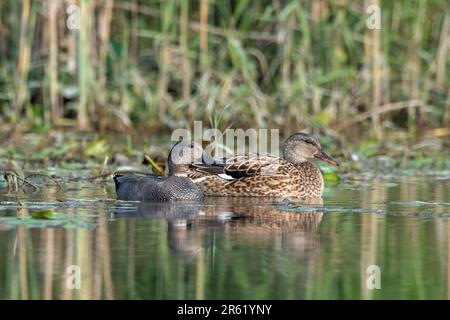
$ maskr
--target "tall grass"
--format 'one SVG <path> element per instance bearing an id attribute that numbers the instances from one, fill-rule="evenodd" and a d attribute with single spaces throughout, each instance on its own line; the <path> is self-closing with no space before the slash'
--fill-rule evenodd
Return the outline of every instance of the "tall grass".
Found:
<path id="1" fill-rule="evenodd" d="M 226 106 L 231 105 L 223 120 L 224 126 L 259 127 L 279 127 L 288 132 L 310 127 L 347 133 L 359 137 L 372 134 L 381 139 L 386 130 L 408 127 L 411 134 L 434 128 L 445 128 L 450 122 L 449 100 L 450 4 L 446 1 L 333 1 L 321 0 L 311 1 L 240 0 L 160 1 L 112 0 L 97 2 L 85 0 L 37 1 L 2 2 L 0 22 L 0 51 L 5 54 L 0 59 L 0 110 L 4 124 L 25 120 L 30 128 L 49 122 L 52 127 L 72 122 L 76 129 L 123 130 L 135 128 L 172 128 L 191 125 L 193 120 L 207 120 Z M 65 29 L 66 9 L 69 4 L 79 5 L 81 12 L 80 30 Z M 369 4 L 380 4 L 382 30 L 371 30 L 366 27 L 368 15 L 365 10 Z M 360 119 L 356 124 L 351 120 Z"/>

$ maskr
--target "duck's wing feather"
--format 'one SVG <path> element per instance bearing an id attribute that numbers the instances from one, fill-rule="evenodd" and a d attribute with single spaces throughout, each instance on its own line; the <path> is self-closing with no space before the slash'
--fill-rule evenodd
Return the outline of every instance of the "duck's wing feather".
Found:
<path id="1" fill-rule="evenodd" d="M 192 166 L 197 173 L 202 174 L 223 174 L 224 172 L 224 164 L 207 164 L 201 163 L 199 164 L 193 164 Z"/>
<path id="2" fill-rule="evenodd" d="M 253 176 L 258 174 L 265 175 L 273 174 L 277 173 L 282 162 L 281 158 L 271 155 L 247 154 L 245 155 L 240 155 L 230 158 L 224 162 L 218 162 L 211 164 L 201 164 L 195 165 L 197 171 L 207 174 L 225 174 L 234 178 L 239 178 Z"/>
<path id="3" fill-rule="evenodd" d="M 191 171 L 189 175 L 191 179 L 199 178 L 205 175 L 216 175 L 223 174 L 224 170 L 225 160 L 223 159 L 216 159 L 211 157 L 206 154 L 203 154 L 201 163 L 195 163 L 191 164 Z"/>
<path id="4" fill-rule="evenodd" d="M 276 174 L 279 170 L 282 160 L 275 156 L 271 155 L 249 154 L 244 155 L 239 155 L 229 159 L 225 163 L 224 168 L 224 172 L 229 175 L 236 178 L 252 176 L 257 175 L 269 175 Z"/>

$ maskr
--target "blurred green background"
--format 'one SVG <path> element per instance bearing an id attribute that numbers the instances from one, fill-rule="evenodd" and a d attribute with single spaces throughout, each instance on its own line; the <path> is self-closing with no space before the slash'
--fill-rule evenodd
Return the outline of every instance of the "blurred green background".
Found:
<path id="1" fill-rule="evenodd" d="M 194 1 L 160 0 L 101 1 L 79 0 L 54 1 L 50 0 L 0 1 L 0 111 L 3 130 L 11 127 L 42 132 L 52 129 L 130 132 L 135 129 L 164 130 L 191 126 L 194 119 L 202 120 L 215 127 L 259 127 L 282 128 L 283 135 L 308 128 L 357 141 L 370 137 L 381 141 L 392 132 L 403 132 L 402 139 L 426 136 L 442 138 L 449 135 L 450 111 L 449 63 L 450 57 L 450 3 L 445 0 L 379 1 L 321 0 L 198 0 Z M 366 9 L 371 5 L 379 5 L 381 29 L 368 29 L 367 22 L 374 14 Z M 76 24 L 79 18 L 79 28 L 69 28 L 67 24 Z"/>

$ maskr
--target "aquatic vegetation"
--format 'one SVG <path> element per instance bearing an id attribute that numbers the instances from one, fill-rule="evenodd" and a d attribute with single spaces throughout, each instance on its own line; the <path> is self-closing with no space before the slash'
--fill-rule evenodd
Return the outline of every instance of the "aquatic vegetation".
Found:
<path id="1" fill-rule="evenodd" d="M 73 229 L 78 228 L 91 230 L 95 228 L 96 224 L 91 222 L 84 216 L 77 214 L 57 213 L 51 210 L 34 211 L 30 216 L 22 216 L 16 217 L 6 216 L 0 216 L 0 230 L 3 228 L 8 228 L 22 226 L 29 228 L 55 228 L 60 227 Z"/>

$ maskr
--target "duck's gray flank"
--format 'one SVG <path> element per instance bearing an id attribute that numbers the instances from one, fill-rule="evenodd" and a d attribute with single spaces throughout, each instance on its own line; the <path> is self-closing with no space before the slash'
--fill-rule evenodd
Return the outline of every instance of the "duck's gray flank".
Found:
<path id="1" fill-rule="evenodd" d="M 195 184 L 187 178 L 174 176 L 164 177 L 149 176 L 137 174 L 115 174 L 113 177 L 116 187 L 117 199 L 121 200 L 150 202 L 151 201 L 165 202 L 170 201 L 203 201 L 203 194 L 199 186 Z"/>

